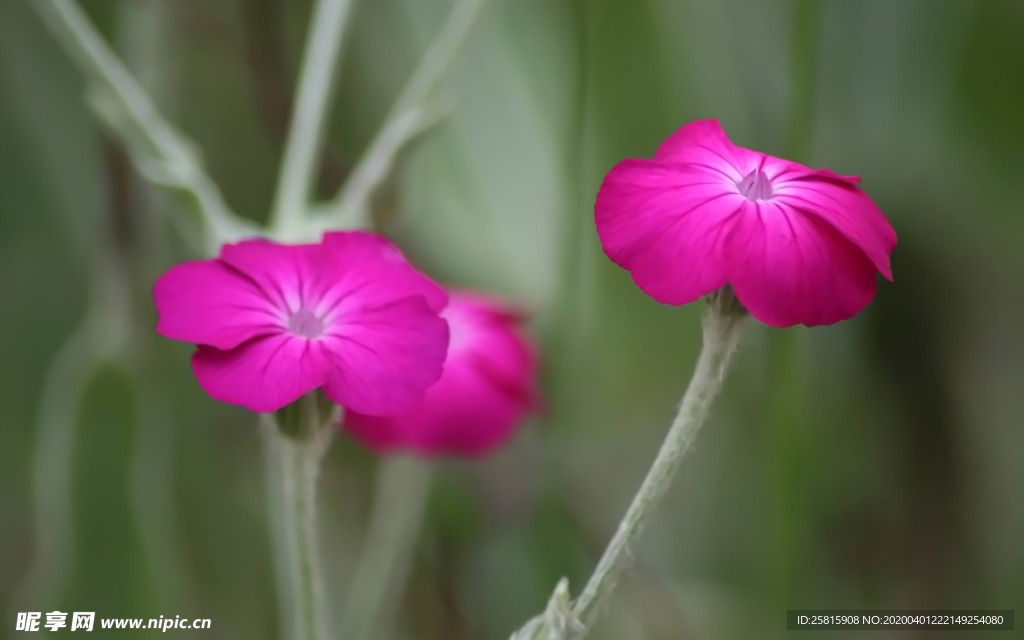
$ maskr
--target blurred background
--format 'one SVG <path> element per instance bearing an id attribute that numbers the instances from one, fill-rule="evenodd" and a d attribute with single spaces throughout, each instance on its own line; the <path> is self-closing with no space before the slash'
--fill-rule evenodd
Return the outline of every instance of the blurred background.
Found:
<path id="1" fill-rule="evenodd" d="M 736 143 L 860 177 L 899 233 L 892 284 L 882 281 L 875 302 L 860 317 L 833 327 L 751 331 L 710 421 L 648 532 L 595 640 L 783 638 L 788 608 L 1018 608 L 1024 600 L 1024 283 L 1022 183 L 1024 172 L 1024 4 L 1015 0 L 714 1 L 710 0 L 490 0 L 445 85 L 454 110 L 441 127 L 416 145 L 375 203 L 376 223 L 437 279 L 519 298 L 535 311 L 534 332 L 544 351 L 547 412 L 524 426 L 510 445 L 485 461 L 440 460 L 408 584 L 380 637 L 419 640 L 504 638 L 542 609 L 558 578 L 567 575 L 575 593 L 584 583 L 660 444 L 698 352 L 700 304 L 675 309 L 652 302 L 602 254 L 592 226 L 592 201 L 604 173 L 621 158 L 652 155 L 660 141 L 691 118 L 718 117 Z M 138 176 L 120 144 L 94 118 L 81 76 L 27 1 L 0 1 L 0 330 L 0 605 L 0 637 L 13 636 L 15 611 L 95 610 L 98 616 L 209 617 L 214 629 L 194 637 L 276 639 L 279 625 L 266 520 L 261 445 L 252 415 L 207 398 L 190 376 L 189 347 L 157 338 L 148 288 L 160 271 L 189 256 L 187 204 L 152 191 Z M 82 0 L 81 4 L 172 121 L 194 141 L 234 210 L 262 221 L 269 210 L 310 8 L 308 0 Z M 331 196 L 355 162 L 450 8 L 450 0 L 365 0 L 355 3 L 317 193 Z M 342 436 L 333 444 L 321 482 L 321 531 L 332 604 L 345 596 L 373 497 L 375 457 Z M 872 638 L 924 638 L 925 632 L 872 632 Z"/>

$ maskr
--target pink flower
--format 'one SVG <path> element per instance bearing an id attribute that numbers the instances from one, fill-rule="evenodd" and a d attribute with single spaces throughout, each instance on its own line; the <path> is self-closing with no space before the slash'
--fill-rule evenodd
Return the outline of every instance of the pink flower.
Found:
<path id="1" fill-rule="evenodd" d="M 475 456 L 488 453 L 507 440 L 526 414 L 538 405 L 538 396 L 535 383 L 537 360 L 532 347 L 520 332 L 521 316 L 490 299 L 468 292 L 454 292 L 443 315 L 448 321 L 451 333 L 451 343 L 441 379 L 429 389 L 417 406 L 399 415 L 377 418 L 353 409 L 346 413 L 345 428 L 360 441 L 378 451 L 410 450 L 428 456 L 451 454 Z"/>
<path id="2" fill-rule="evenodd" d="M 688 123 L 663 143 L 653 159 L 626 159 L 607 174 L 595 204 L 596 228 L 608 258 L 629 271 L 640 289 L 661 303 L 681 306 L 729 284 L 748 311 L 762 322 L 777 327 L 830 324 L 854 316 L 874 298 L 877 272 L 892 280 L 889 256 L 897 241 L 894 230 L 872 200 L 858 188 L 859 178 L 816 169 L 733 145 L 715 119 Z"/>
<path id="3" fill-rule="evenodd" d="M 447 349 L 448 328 L 438 313 L 448 301 L 444 290 L 409 265 L 396 248 L 381 236 L 360 232 L 327 233 L 319 245 L 282 245 L 263 239 L 223 245 L 218 259 L 194 261 L 174 266 L 157 280 L 153 293 L 159 317 L 157 332 L 166 337 L 199 345 L 191 361 L 198 382 L 213 398 L 260 412 L 272 412 L 319 388 L 333 401 L 371 415 L 400 412 L 415 404 L 441 373 Z"/>

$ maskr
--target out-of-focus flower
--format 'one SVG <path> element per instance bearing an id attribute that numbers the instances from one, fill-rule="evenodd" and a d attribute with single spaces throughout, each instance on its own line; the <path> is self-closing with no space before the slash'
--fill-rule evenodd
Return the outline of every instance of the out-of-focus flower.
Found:
<path id="1" fill-rule="evenodd" d="M 663 143 L 653 159 L 626 159 L 607 173 L 595 204 L 596 228 L 607 256 L 630 272 L 639 288 L 661 303 L 681 306 L 729 284 L 744 307 L 762 322 L 777 327 L 831 324 L 854 316 L 872 300 L 876 287 L 876 271 L 891 281 L 890 254 L 897 240 L 894 230 L 872 200 L 858 188 L 859 178 L 816 169 L 733 145 L 715 119 L 687 123 Z"/>
<path id="2" fill-rule="evenodd" d="M 404 450 L 427 456 L 447 455 L 476 456 L 489 453 L 506 441 L 529 412 L 537 407 L 539 399 L 536 383 L 537 358 L 534 349 L 520 330 L 523 315 L 494 300 L 471 292 L 451 292 L 449 306 L 441 313 L 449 322 L 451 340 L 443 374 L 414 408 L 394 416 L 371 416 L 350 407 L 346 414 L 344 426 L 348 432 L 368 446 L 380 452 Z"/>
<path id="3" fill-rule="evenodd" d="M 217 259 L 187 262 L 174 266 L 157 280 L 153 293 L 159 317 L 157 332 L 166 337 L 199 345 L 191 362 L 199 384 L 214 398 L 260 412 L 272 412 L 319 388 L 334 402 L 371 415 L 400 412 L 415 404 L 440 375 L 447 350 L 448 327 L 438 314 L 448 301 L 445 291 L 406 262 L 399 250 L 383 237 L 363 232 L 326 233 L 320 244 L 284 245 L 260 239 L 224 245 Z"/>

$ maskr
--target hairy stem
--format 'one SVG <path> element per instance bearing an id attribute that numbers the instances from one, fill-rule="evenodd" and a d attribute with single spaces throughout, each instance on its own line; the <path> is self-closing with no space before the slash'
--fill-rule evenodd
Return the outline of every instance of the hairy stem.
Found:
<path id="1" fill-rule="evenodd" d="M 37 414 L 34 448 L 31 461 L 32 479 L 34 554 L 30 561 L 25 579 L 15 599 L 19 606 L 55 599 L 62 592 L 73 557 L 71 517 L 72 461 L 76 438 L 76 413 L 89 380 L 101 363 L 104 349 L 99 346 L 103 332 L 100 314 L 93 311 L 71 335 L 58 352 L 44 379 Z"/>
<path id="2" fill-rule="evenodd" d="M 321 463 L 330 440 L 332 420 L 321 417 L 313 394 L 298 401 L 291 416 L 266 417 L 264 427 L 268 467 L 268 491 L 272 529 L 275 539 L 278 588 L 287 636 L 293 640 L 323 640 L 327 637 L 323 604 L 323 583 L 320 573 L 321 562 L 316 531 L 316 483 Z"/>
<path id="3" fill-rule="evenodd" d="M 712 402 L 722 387 L 726 371 L 738 343 L 742 319 L 730 314 L 716 312 L 714 305 L 705 316 L 703 324 L 703 347 L 690 383 L 684 395 L 678 412 L 652 466 L 590 579 L 574 606 L 574 613 L 585 629 L 591 628 L 601 606 L 612 590 L 628 559 L 630 548 L 642 531 L 645 523 L 665 494 L 680 464 L 704 422 Z"/>
<path id="4" fill-rule="evenodd" d="M 32 458 L 32 496 L 36 550 L 16 599 L 24 605 L 58 597 L 68 578 L 69 567 L 74 565 L 72 541 L 72 462 L 78 439 L 78 410 L 90 381 L 104 362 L 126 362 L 129 346 L 130 309 L 124 286 L 122 269 L 110 256 L 111 251 L 101 251 L 93 265 L 89 307 L 85 317 L 59 349 L 44 378 L 37 411 Z"/>
<path id="5" fill-rule="evenodd" d="M 745 313 L 741 311 L 731 292 L 723 289 L 709 297 L 710 307 L 703 320 L 703 348 L 677 414 L 648 473 L 580 596 L 570 608 L 566 596 L 556 592 L 544 616 L 533 621 L 512 638 L 555 640 L 583 638 L 593 626 L 603 605 L 615 587 L 619 577 L 629 562 L 631 548 L 642 532 L 647 521 L 667 491 L 675 474 L 706 418 L 712 403 L 722 386 L 727 369 L 739 341 Z"/>
<path id="6" fill-rule="evenodd" d="M 343 631 L 340 637 L 350 640 L 367 640 L 387 635 L 385 629 L 379 629 L 382 621 L 401 593 L 411 560 L 414 543 L 420 528 L 424 509 L 428 495 L 432 468 L 427 462 L 411 457 L 388 457 L 381 461 L 376 484 L 376 493 L 369 526 L 365 535 L 365 543 L 351 583 L 351 590 L 342 621 Z"/>
<path id="7" fill-rule="evenodd" d="M 279 236 L 291 233 L 305 215 L 317 160 L 325 126 L 325 117 L 330 101 L 335 73 L 352 4 L 351 0 L 319 0 L 312 14 L 289 136 L 286 143 L 273 211 L 271 224 Z"/>
<path id="8" fill-rule="evenodd" d="M 432 103 L 436 89 L 461 48 L 485 0 L 457 0 L 440 34 L 424 55 L 386 117 L 384 123 L 333 202 L 329 204 L 326 214 L 328 218 L 348 222 L 361 227 L 369 226 L 368 214 L 369 200 L 375 191 L 390 173 L 399 154 L 406 145 L 432 126 L 444 115 L 444 110 Z"/>
<path id="9" fill-rule="evenodd" d="M 217 186 L 204 171 L 190 143 L 163 119 L 149 97 L 98 33 L 76 3 L 70 0 L 37 0 L 31 3 L 42 15 L 51 30 L 88 79 L 95 91 L 93 105 L 106 123 L 127 145 L 137 166 L 146 178 L 159 186 L 183 192 L 190 196 L 203 224 L 204 248 L 211 251 L 222 242 L 252 233 L 253 226 L 238 218 L 229 210 Z"/>

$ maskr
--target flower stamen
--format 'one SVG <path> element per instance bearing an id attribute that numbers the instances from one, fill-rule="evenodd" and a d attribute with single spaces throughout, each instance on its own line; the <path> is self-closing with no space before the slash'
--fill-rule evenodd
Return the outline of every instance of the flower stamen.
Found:
<path id="1" fill-rule="evenodd" d="M 770 199 L 773 193 L 772 188 L 771 181 L 763 171 L 759 169 L 755 169 L 747 174 L 743 179 L 736 184 L 739 193 L 751 201 L 764 200 Z"/>
<path id="2" fill-rule="evenodd" d="M 287 325 L 288 331 L 297 336 L 309 339 L 316 339 L 323 335 L 324 331 L 324 321 L 312 312 L 304 308 L 301 308 L 289 317 Z"/>

